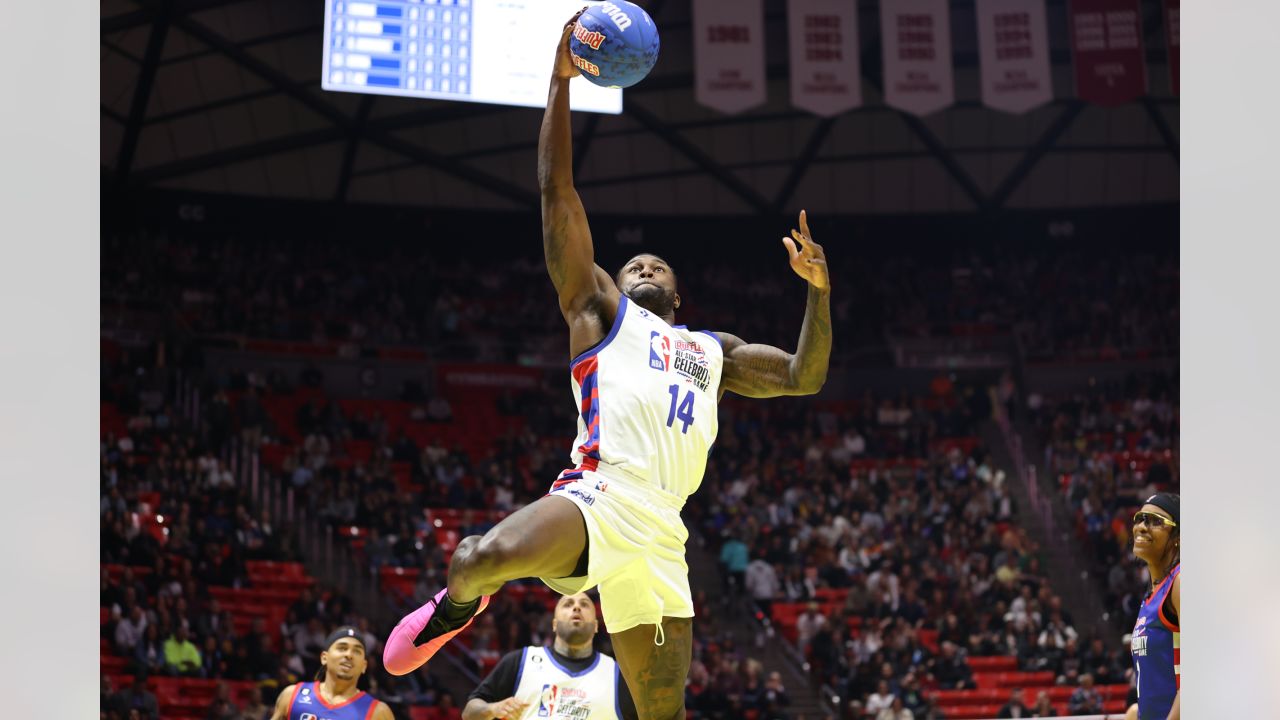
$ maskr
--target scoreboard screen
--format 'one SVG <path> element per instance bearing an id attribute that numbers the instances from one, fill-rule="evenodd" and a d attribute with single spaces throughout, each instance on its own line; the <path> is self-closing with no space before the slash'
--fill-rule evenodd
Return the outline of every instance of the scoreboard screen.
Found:
<path id="1" fill-rule="evenodd" d="M 416 97 L 528 107 L 545 107 L 555 48 L 565 21 L 586 4 L 581 0 L 326 0 L 322 86 L 325 90 Z M 617 114 L 622 111 L 622 90 L 597 87 L 580 77 L 572 80 L 571 105 L 572 110 Z"/>

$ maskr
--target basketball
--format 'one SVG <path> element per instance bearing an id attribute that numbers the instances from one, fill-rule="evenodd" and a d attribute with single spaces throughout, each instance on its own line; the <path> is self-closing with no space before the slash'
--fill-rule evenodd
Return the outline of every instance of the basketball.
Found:
<path id="1" fill-rule="evenodd" d="M 594 84 L 612 88 L 624 88 L 634 85 L 646 77 L 658 59 L 660 44 L 656 26 L 648 14 L 640 7 L 624 0 L 618 0 L 593 6 L 584 11 L 575 25 L 570 42 L 570 50 L 574 64 L 585 78 Z"/>

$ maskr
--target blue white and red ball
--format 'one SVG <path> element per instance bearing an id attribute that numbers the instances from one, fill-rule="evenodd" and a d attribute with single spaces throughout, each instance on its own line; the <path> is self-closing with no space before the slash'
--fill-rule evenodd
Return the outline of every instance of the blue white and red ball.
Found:
<path id="1" fill-rule="evenodd" d="M 646 77 L 658 59 L 660 47 L 658 31 L 650 16 L 642 8 L 625 0 L 614 0 L 587 8 L 578 19 L 570 39 L 570 50 L 574 63 L 584 78 L 597 85 L 614 88 L 630 87 Z"/>

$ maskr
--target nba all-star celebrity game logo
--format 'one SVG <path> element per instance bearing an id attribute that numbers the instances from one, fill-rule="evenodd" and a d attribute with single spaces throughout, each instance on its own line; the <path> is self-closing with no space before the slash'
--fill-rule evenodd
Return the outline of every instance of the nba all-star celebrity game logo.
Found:
<path id="1" fill-rule="evenodd" d="M 541 694 L 537 718 L 550 718 L 554 720 L 587 720 L 590 715 L 590 707 L 586 692 L 582 689 L 560 687 L 554 684 L 545 684 Z"/>
<path id="2" fill-rule="evenodd" d="M 710 373 L 705 353 L 700 343 L 676 339 L 674 346 L 670 338 L 656 331 L 651 331 L 649 364 L 651 368 L 665 372 L 671 370 L 703 391 L 708 388 Z"/>
<path id="3" fill-rule="evenodd" d="M 1147 617 L 1139 617 L 1131 638 L 1131 651 L 1134 656 L 1146 656 L 1148 653 L 1147 643 L 1149 637 L 1145 634 Z"/>

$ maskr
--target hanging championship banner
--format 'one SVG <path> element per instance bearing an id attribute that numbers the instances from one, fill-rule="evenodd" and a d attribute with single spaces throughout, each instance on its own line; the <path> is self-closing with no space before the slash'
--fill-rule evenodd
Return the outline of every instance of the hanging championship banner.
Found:
<path id="1" fill-rule="evenodd" d="M 1172 96 L 1178 96 L 1180 92 L 1180 23 L 1179 18 L 1180 0 L 1164 0 L 1165 39 L 1168 52 L 1168 61 Z"/>
<path id="2" fill-rule="evenodd" d="M 1019 114 L 1052 101 L 1052 86 L 1046 16 L 1044 0 L 977 0 L 976 8 L 983 103 L 988 107 L 1015 114 Z"/>
<path id="3" fill-rule="evenodd" d="M 1082 100 L 1105 106 L 1119 105 L 1134 100 L 1147 91 L 1146 67 L 1142 41 L 1140 17 L 1140 0 L 1070 0 L 1068 20 L 1071 34 L 1077 95 Z"/>
<path id="4" fill-rule="evenodd" d="M 699 103 L 725 113 L 736 113 L 765 102 L 766 95 L 763 0 L 695 0 L 692 7 L 694 43 L 695 97 Z"/>
<path id="5" fill-rule="evenodd" d="M 884 70 L 884 92 L 886 105 L 918 115 L 926 115 L 951 105 L 954 99 L 954 90 L 948 0 L 885 0 L 881 5 L 881 24 Z"/>
<path id="6" fill-rule="evenodd" d="M 794 106 L 822 116 L 830 117 L 860 105 L 862 100 L 857 18 L 857 0 L 788 0 L 791 98 Z"/>

